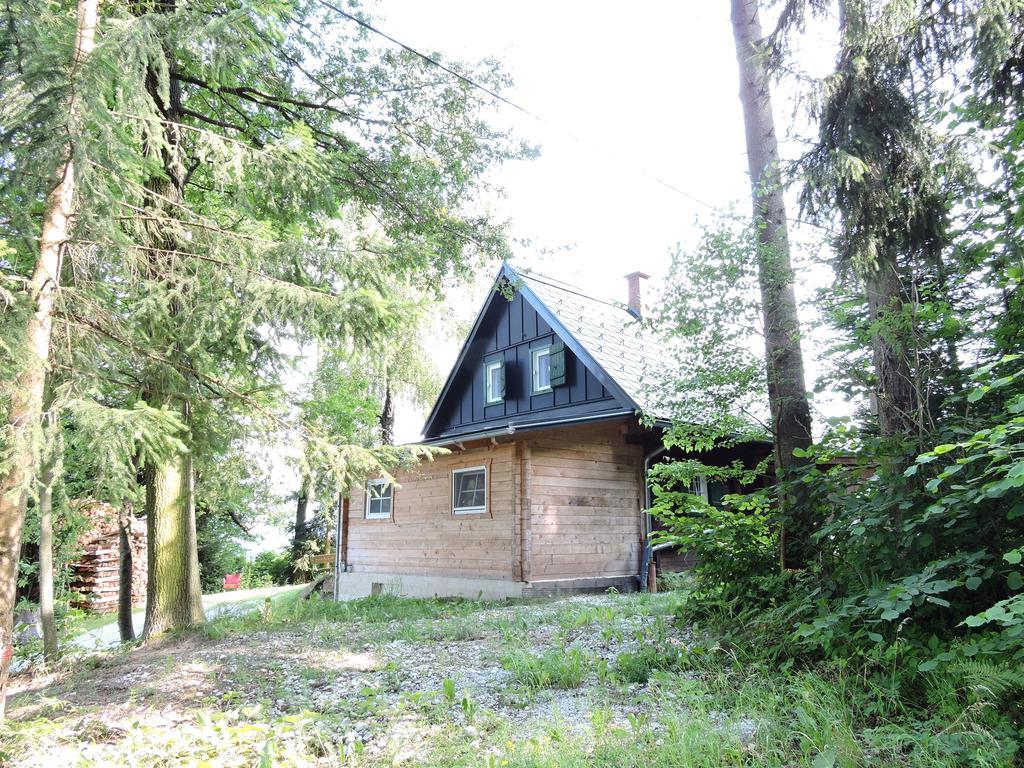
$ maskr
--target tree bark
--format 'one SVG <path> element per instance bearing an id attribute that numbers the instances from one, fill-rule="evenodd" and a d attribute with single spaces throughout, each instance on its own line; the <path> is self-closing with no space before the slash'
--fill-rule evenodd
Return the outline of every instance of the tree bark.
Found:
<path id="1" fill-rule="evenodd" d="M 307 537 L 307 528 L 308 522 L 307 515 L 309 495 L 311 490 L 311 483 L 310 478 L 304 474 L 303 475 L 296 505 L 296 513 L 293 540 L 293 549 L 297 554 Z"/>
<path id="2" fill-rule="evenodd" d="M 40 612 L 44 654 L 46 661 L 51 663 L 57 660 L 59 650 L 54 608 L 53 520 L 52 513 L 53 485 L 58 474 L 61 461 L 61 442 L 55 414 L 51 413 L 46 416 L 52 433 L 44 450 L 44 456 L 40 474 L 39 493 L 40 530 L 39 539 L 39 568 Z"/>
<path id="3" fill-rule="evenodd" d="M 921 423 L 921 404 L 915 392 L 915 381 L 908 357 L 909 351 L 901 341 L 908 337 L 903 328 L 907 321 L 902 318 L 902 309 L 905 303 L 905 293 L 898 274 L 894 258 L 880 259 L 877 265 L 862 272 L 872 331 L 872 358 L 877 381 L 876 402 L 880 433 L 884 437 L 903 435 L 909 437 L 917 433 Z"/>
<path id="4" fill-rule="evenodd" d="M 308 506 L 309 496 L 312 490 L 311 478 L 307 475 L 303 474 L 296 505 L 295 527 L 292 546 L 293 557 L 292 578 L 295 583 L 303 581 L 306 575 L 297 565 L 297 561 L 303 553 L 303 547 L 308 537 Z"/>
<path id="5" fill-rule="evenodd" d="M 384 397 L 380 414 L 378 415 L 381 431 L 382 444 L 387 445 L 393 445 L 394 437 L 394 428 L 395 412 L 390 379 L 385 382 Z"/>
<path id="6" fill-rule="evenodd" d="M 773 118 L 768 74 L 758 47 L 762 39 L 757 0 L 731 0 L 731 14 L 740 78 L 740 98 L 742 103 L 753 204 L 753 219 L 758 235 L 758 277 L 765 330 L 765 351 L 769 402 L 773 432 L 776 475 L 780 483 L 779 504 L 783 521 L 781 559 L 783 568 L 803 567 L 810 555 L 809 538 L 812 527 L 808 506 L 791 484 L 785 484 L 792 471 L 806 462 L 793 451 L 810 447 L 812 440 L 811 418 L 807 397 L 793 274 L 790 257 L 785 205 L 781 180 L 777 137 Z"/>
<path id="7" fill-rule="evenodd" d="M 124 500 L 118 513 L 119 555 L 118 623 L 120 639 L 122 643 L 130 642 L 136 640 L 132 615 L 134 570 L 133 557 L 131 545 L 131 539 L 133 516 L 133 503 L 129 500 Z"/>
<path id="8" fill-rule="evenodd" d="M 22 536 L 28 489 L 33 477 L 35 439 L 40 423 L 52 327 L 53 304 L 59 283 L 64 244 L 67 240 L 75 190 L 74 172 L 70 142 L 67 151 L 55 175 L 57 180 L 47 197 L 44 210 L 39 253 L 29 286 L 34 308 L 26 326 L 23 344 L 24 361 L 11 387 L 11 403 L 8 414 L 10 457 L 9 469 L 0 476 L 0 718 L 4 717 L 6 692 L 13 641 L 13 615 Z M 73 63 L 76 68 L 85 61 L 94 48 L 98 0 L 79 0 L 77 7 L 77 24 Z M 73 101 L 69 105 L 69 119 L 73 122 L 76 111 Z"/>
<path id="9" fill-rule="evenodd" d="M 167 630 L 193 627 L 203 623 L 204 617 L 201 603 L 194 513 L 191 484 L 192 466 L 189 455 L 179 455 L 163 463 L 150 462 L 145 469 L 146 487 L 148 574 L 144 638 L 148 639 Z"/>

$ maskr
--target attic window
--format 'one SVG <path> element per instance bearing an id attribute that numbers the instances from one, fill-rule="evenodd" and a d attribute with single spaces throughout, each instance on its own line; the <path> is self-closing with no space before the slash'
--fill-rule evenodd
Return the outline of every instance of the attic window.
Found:
<path id="1" fill-rule="evenodd" d="M 478 466 L 461 469 L 453 470 L 452 477 L 452 490 L 453 514 L 476 514 L 487 513 L 487 471 L 485 466 Z"/>
<path id="2" fill-rule="evenodd" d="M 558 340 L 549 345 L 532 350 L 532 394 L 549 393 L 554 387 L 566 385 L 566 357 L 564 344 Z"/>
<path id="3" fill-rule="evenodd" d="M 365 514 L 365 519 L 389 519 L 392 513 L 393 491 L 395 486 L 383 478 L 368 480 L 367 486 Z"/>
<path id="4" fill-rule="evenodd" d="M 503 360 L 496 360 L 485 363 L 484 370 L 485 394 L 485 404 L 490 405 L 502 402 L 505 396 L 505 387 L 504 364 Z"/>
<path id="5" fill-rule="evenodd" d="M 532 352 L 532 390 L 533 394 L 545 393 L 551 391 L 551 358 L 550 360 L 551 346 L 533 349 Z"/>

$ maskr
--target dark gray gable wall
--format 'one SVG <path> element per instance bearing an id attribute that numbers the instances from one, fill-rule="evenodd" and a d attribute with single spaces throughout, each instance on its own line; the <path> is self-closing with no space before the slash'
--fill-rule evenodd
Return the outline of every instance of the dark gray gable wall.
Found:
<path id="1" fill-rule="evenodd" d="M 531 422 L 575 418 L 597 417 L 631 408 L 602 384 L 598 377 L 572 349 L 582 352 L 575 340 L 559 336 L 532 304 L 517 290 L 511 301 L 495 291 L 491 294 L 462 352 L 461 361 L 453 372 L 425 427 L 424 437 L 428 440 L 496 429 L 508 424 L 525 425 Z M 531 350 L 551 344 L 557 340 L 565 344 L 566 383 L 542 394 L 532 394 Z M 505 366 L 505 398 L 501 403 L 485 406 L 484 363 L 503 358 Z"/>

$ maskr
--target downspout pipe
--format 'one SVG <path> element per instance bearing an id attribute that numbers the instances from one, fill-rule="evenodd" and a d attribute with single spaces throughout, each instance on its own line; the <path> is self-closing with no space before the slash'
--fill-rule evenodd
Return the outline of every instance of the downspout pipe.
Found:
<path id="1" fill-rule="evenodd" d="M 644 482 L 645 504 L 642 516 L 642 531 L 643 547 L 640 570 L 637 576 L 640 591 L 647 591 L 647 574 L 651 560 L 655 551 L 664 547 L 660 544 L 657 548 L 652 548 L 650 541 L 652 526 L 650 511 L 653 503 L 649 475 L 650 467 L 653 460 L 666 451 L 665 445 L 660 445 L 644 456 Z"/>
<path id="2" fill-rule="evenodd" d="M 341 570 L 342 531 L 344 496 L 339 493 L 336 508 L 335 533 L 334 581 L 333 586 L 333 600 L 338 601 L 340 592 Z"/>

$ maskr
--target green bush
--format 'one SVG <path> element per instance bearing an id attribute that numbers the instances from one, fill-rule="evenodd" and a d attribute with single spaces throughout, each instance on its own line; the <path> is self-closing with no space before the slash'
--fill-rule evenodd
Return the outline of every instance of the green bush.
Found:
<path id="1" fill-rule="evenodd" d="M 831 465 L 827 444 L 814 453 L 816 461 L 801 477 L 827 521 L 814 536 L 821 557 L 815 567 L 817 596 L 795 634 L 803 644 L 830 654 L 867 653 L 879 644 L 910 643 L 918 656 L 915 663 L 923 673 L 965 658 L 1002 657 L 1017 665 L 1024 660 L 1024 579 L 1020 566 L 1024 536 L 1024 395 L 1011 390 L 1024 384 L 1024 369 L 1004 371 L 1012 358 L 999 365 L 985 366 L 974 375 L 975 388 L 953 401 L 972 408 L 974 415 L 956 428 L 937 435 L 933 449 L 919 454 L 910 447 L 858 436 L 855 464 Z"/>
<path id="2" fill-rule="evenodd" d="M 653 544 L 668 543 L 695 556 L 696 561 L 691 573 L 700 588 L 712 592 L 735 589 L 746 590 L 747 585 L 777 570 L 777 536 L 771 524 L 770 497 L 763 491 L 748 495 L 729 494 L 724 496 L 721 507 L 712 506 L 699 497 L 689 492 L 689 462 L 662 464 L 652 469 L 652 486 L 654 501 L 651 512 L 665 527 L 652 535 Z"/>
<path id="3" fill-rule="evenodd" d="M 286 550 L 281 552 L 267 551 L 257 555 L 252 562 L 246 564 L 242 571 L 242 586 L 246 589 L 288 584 L 291 576 L 293 566 L 290 552 Z"/>
<path id="4" fill-rule="evenodd" d="M 885 695 L 862 704 L 869 716 L 890 717 L 893 707 L 919 706 L 915 720 L 943 722 L 942 727 L 919 726 L 931 749 L 969 765 L 978 739 L 954 725 L 969 712 L 971 727 L 992 736 L 1001 755 L 1007 739 L 1019 738 L 1024 717 L 1024 480 L 1024 370 L 1010 357 L 975 372 L 973 388 L 950 398 L 946 408 L 961 415 L 931 437 L 932 449 L 921 452 L 916 443 L 880 437 L 837 424 L 806 456 L 809 465 L 788 482 L 802 484 L 800 496 L 813 506 L 811 517 L 821 522 L 812 539 L 813 558 L 801 572 L 779 574 L 774 519 L 768 509 L 743 497 L 726 497 L 725 509 L 716 509 L 675 488 L 687 486 L 666 472 L 654 512 L 666 523 L 662 538 L 697 554 L 693 589 L 681 593 L 679 616 L 706 634 L 705 643 L 726 649 L 736 663 L 757 668 L 808 669 L 831 664 L 857 670 L 867 691 Z M 621 677 L 638 681 L 650 673 L 660 656 L 643 648 L 617 664 Z"/>

